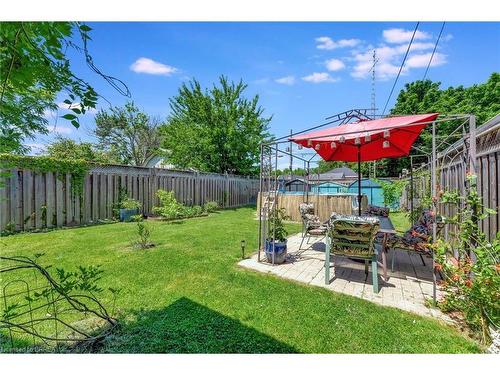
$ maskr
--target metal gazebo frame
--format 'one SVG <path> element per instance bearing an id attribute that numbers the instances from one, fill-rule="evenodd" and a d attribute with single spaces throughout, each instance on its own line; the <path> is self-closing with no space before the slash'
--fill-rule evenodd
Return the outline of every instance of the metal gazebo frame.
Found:
<path id="1" fill-rule="evenodd" d="M 303 163 L 305 174 L 305 186 L 303 194 L 304 202 L 309 203 L 309 191 L 310 165 L 318 155 L 315 151 L 310 159 L 298 155 L 294 155 L 289 138 L 324 127 L 335 125 L 339 126 L 361 120 L 365 121 L 374 119 L 368 115 L 373 109 L 352 109 L 326 118 L 327 122 L 266 142 L 260 144 L 260 173 L 259 210 L 258 253 L 258 261 L 261 262 L 261 252 L 265 250 L 267 237 L 271 234 L 274 239 L 275 229 L 272 221 L 268 219 L 278 214 L 278 208 L 277 199 L 279 194 L 278 167 L 278 157 L 290 156 L 290 174 L 292 174 L 292 160 L 296 159 Z M 438 161 L 446 158 L 448 154 L 438 154 L 438 149 L 443 146 L 449 148 L 458 142 L 449 142 L 453 136 L 460 137 L 464 145 L 465 155 L 463 160 L 469 174 L 476 174 L 476 121 L 474 115 L 466 114 L 456 114 L 454 115 L 440 115 L 435 120 L 409 124 L 401 126 L 432 125 L 432 150 L 422 150 L 415 146 L 411 147 L 421 154 L 415 155 L 409 155 L 411 163 L 410 174 L 410 209 L 413 217 L 414 204 L 413 189 L 413 158 L 419 156 L 427 156 L 431 172 L 431 194 L 433 198 L 437 197 L 438 182 L 437 177 Z M 451 133 L 443 136 L 437 144 L 436 124 L 449 121 L 461 121 Z M 432 251 L 433 281 L 433 299 L 436 303 L 436 286 L 435 257 Z M 437 224 L 434 220 L 432 231 L 434 240 L 437 236 Z M 358 181 L 358 205 L 361 206 L 361 186 Z M 438 209 L 437 200 L 432 199 L 432 208 L 436 214 Z M 272 262 L 274 266 L 274 244 L 273 242 Z M 352 134 L 357 132 L 346 132 L 342 135 Z M 313 139 L 331 136 L 327 134 Z M 282 148 L 289 142 L 289 147 Z"/>

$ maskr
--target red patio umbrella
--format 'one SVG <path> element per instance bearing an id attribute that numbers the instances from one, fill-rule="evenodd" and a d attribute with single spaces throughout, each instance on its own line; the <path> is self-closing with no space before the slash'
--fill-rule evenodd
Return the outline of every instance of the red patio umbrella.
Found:
<path id="1" fill-rule="evenodd" d="M 302 134 L 288 139 L 304 147 L 313 148 L 326 161 L 335 161 L 358 162 L 358 198 L 359 214 L 361 214 L 361 181 L 360 162 L 378 160 L 384 158 L 394 158 L 409 155 L 412 145 L 426 126 L 437 118 L 438 113 L 392 117 L 357 122 Z"/>

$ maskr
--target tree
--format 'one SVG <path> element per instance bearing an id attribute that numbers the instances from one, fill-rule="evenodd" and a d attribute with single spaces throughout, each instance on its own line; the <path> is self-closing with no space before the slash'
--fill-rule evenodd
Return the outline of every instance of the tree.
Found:
<path id="1" fill-rule="evenodd" d="M 46 155 L 59 159 L 78 159 L 93 162 L 107 164 L 117 163 L 112 156 L 96 149 L 94 144 L 87 142 L 81 142 L 79 143 L 69 138 L 58 136 L 55 141 L 47 146 Z"/>
<path id="2" fill-rule="evenodd" d="M 391 114 L 399 115 L 437 112 L 445 114 L 475 114 L 477 126 L 482 124 L 500 112 L 500 73 L 493 73 L 485 83 L 477 84 L 467 88 L 461 86 L 448 88 L 444 90 L 440 88 L 441 83 L 428 80 L 409 83 L 400 92 Z M 377 176 L 398 176 L 403 168 L 410 168 L 409 158 L 400 158 L 396 159 L 384 159 L 377 162 Z M 419 148 L 430 152 L 432 139 L 431 130 L 428 126 L 414 144 Z M 458 122 L 442 122 L 437 128 L 437 136 L 447 135 L 457 128 Z"/>
<path id="3" fill-rule="evenodd" d="M 2 72 L 0 82 L 0 152 L 25 152 L 27 148 L 22 145 L 24 139 L 33 138 L 36 133 L 47 134 L 47 120 L 44 115 L 48 111 L 57 109 L 56 96 L 61 90 L 67 92 L 68 97 L 64 102 L 71 107 L 71 113 L 63 115 L 75 128 L 79 126 L 78 115 L 86 112 L 87 108 L 96 108 L 97 94 L 89 84 L 72 73 L 66 53 L 67 48 L 78 48 L 70 39 L 75 30 L 85 42 L 90 38 L 88 34 L 90 27 L 74 22 L 2 22 L 0 29 L 0 72 Z"/>
<path id="4" fill-rule="evenodd" d="M 87 50 L 87 44 L 91 39 L 89 34 L 92 29 L 87 25 L 76 22 L 1 22 L 0 28 L 0 152 L 10 152 L 23 153 L 29 150 L 22 144 L 25 139 L 34 137 L 36 133 L 48 134 L 46 113 L 57 109 L 57 95 L 63 93 L 67 96 L 64 103 L 69 112 L 61 116 L 77 128 L 79 127 L 79 116 L 88 110 L 96 107 L 98 95 L 89 83 L 72 72 L 69 58 L 67 56 L 72 50 L 84 55 L 87 66 L 111 85 L 116 91 L 125 96 L 131 96 L 128 88 L 122 81 L 104 74 L 95 66 L 92 57 Z"/>
<path id="5" fill-rule="evenodd" d="M 108 111 L 102 110 L 97 113 L 95 119 L 96 125 L 95 134 L 98 139 L 98 148 L 108 153 L 121 163 L 142 166 L 153 156 L 158 154 L 161 141 L 161 135 L 159 129 L 161 121 L 157 118 L 153 118 L 138 109 L 133 102 L 128 102 L 122 107 L 111 107 Z"/>
<path id="6" fill-rule="evenodd" d="M 221 173 L 228 173 L 252 175 L 257 173 L 260 153 L 259 144 L 270 136 L 267 131 L 271 118 L 263 117 L 264 109 L 258 104 L 259 96 L 248 99 L 244 97 L 244 92 L 247 87 L 241 80 L 237 83 L 231 82 L 222 75 L 219 79 L 219 86 L 214 85 L 211 89 L 203 90 L 199 82 L 195 80 L 181 86 L 178 95 L 170 100 L 171 114 L 166 124 L 161 128 L 164 136 L 162 147 L 166 150 L 166 156 L 170 163 L 182 168 L 193 168 L 203 171 Z"/>

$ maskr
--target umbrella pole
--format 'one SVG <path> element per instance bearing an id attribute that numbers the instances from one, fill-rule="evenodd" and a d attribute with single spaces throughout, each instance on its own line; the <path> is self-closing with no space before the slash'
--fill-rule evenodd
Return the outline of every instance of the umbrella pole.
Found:
<path id="1" fill-rule="evenodd" d="M 358 150 L 357 154 L 358 160 L 358 215 L 361 216 L 361 171 L 361 148 L 359 144 L 358 146 Z"/>

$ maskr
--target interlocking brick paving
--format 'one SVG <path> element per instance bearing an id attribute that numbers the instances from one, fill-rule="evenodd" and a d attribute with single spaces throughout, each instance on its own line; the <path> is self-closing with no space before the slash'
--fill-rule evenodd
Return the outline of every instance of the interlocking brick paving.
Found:
<path id="1" fill-rule="evenodd" d="M 423 265 L 419 255 L 398 250 L 390 250 L 387 257 L 388 275 L 387 282 L 382 276 L 382 267 L 379 266 L 379 293 L 374 293 L 372 283 L 371 266 L 367 276 L 364 271 L 364 264 L 344 257 L 331 256 L 330 263 L 331 270 L 330 275 L 331 279 L 329 284 L 325 284 L 325 274 L 324 270 L 325 248 L 324 238 L 310 238 L 307 244 L 305 240 L 301 250 L 299 246 L 302 239 L 301 233 L 288 238 L 288 253 L 286 263 L 278 265 L 273 265 L 265 261 L 265 255 L 261 257 L 261 262 L 257 262 L 257 253 L 251 257 L 238 262 L 242 267 L 312 285 L 325 288 L 329 290 L 354 296 L 386 306 L 394 307 L 421 315 L 440 319 L 451 322 L 447 316 L 436 309 L 427 307 L 425 301 L 432 298 L 432 260 L 424 257 L 425 265 Z M 394 272 L 390 270 L 391 259 L 395 255 Z M 438 289 L 438 299 L 441 293 Z"/>

